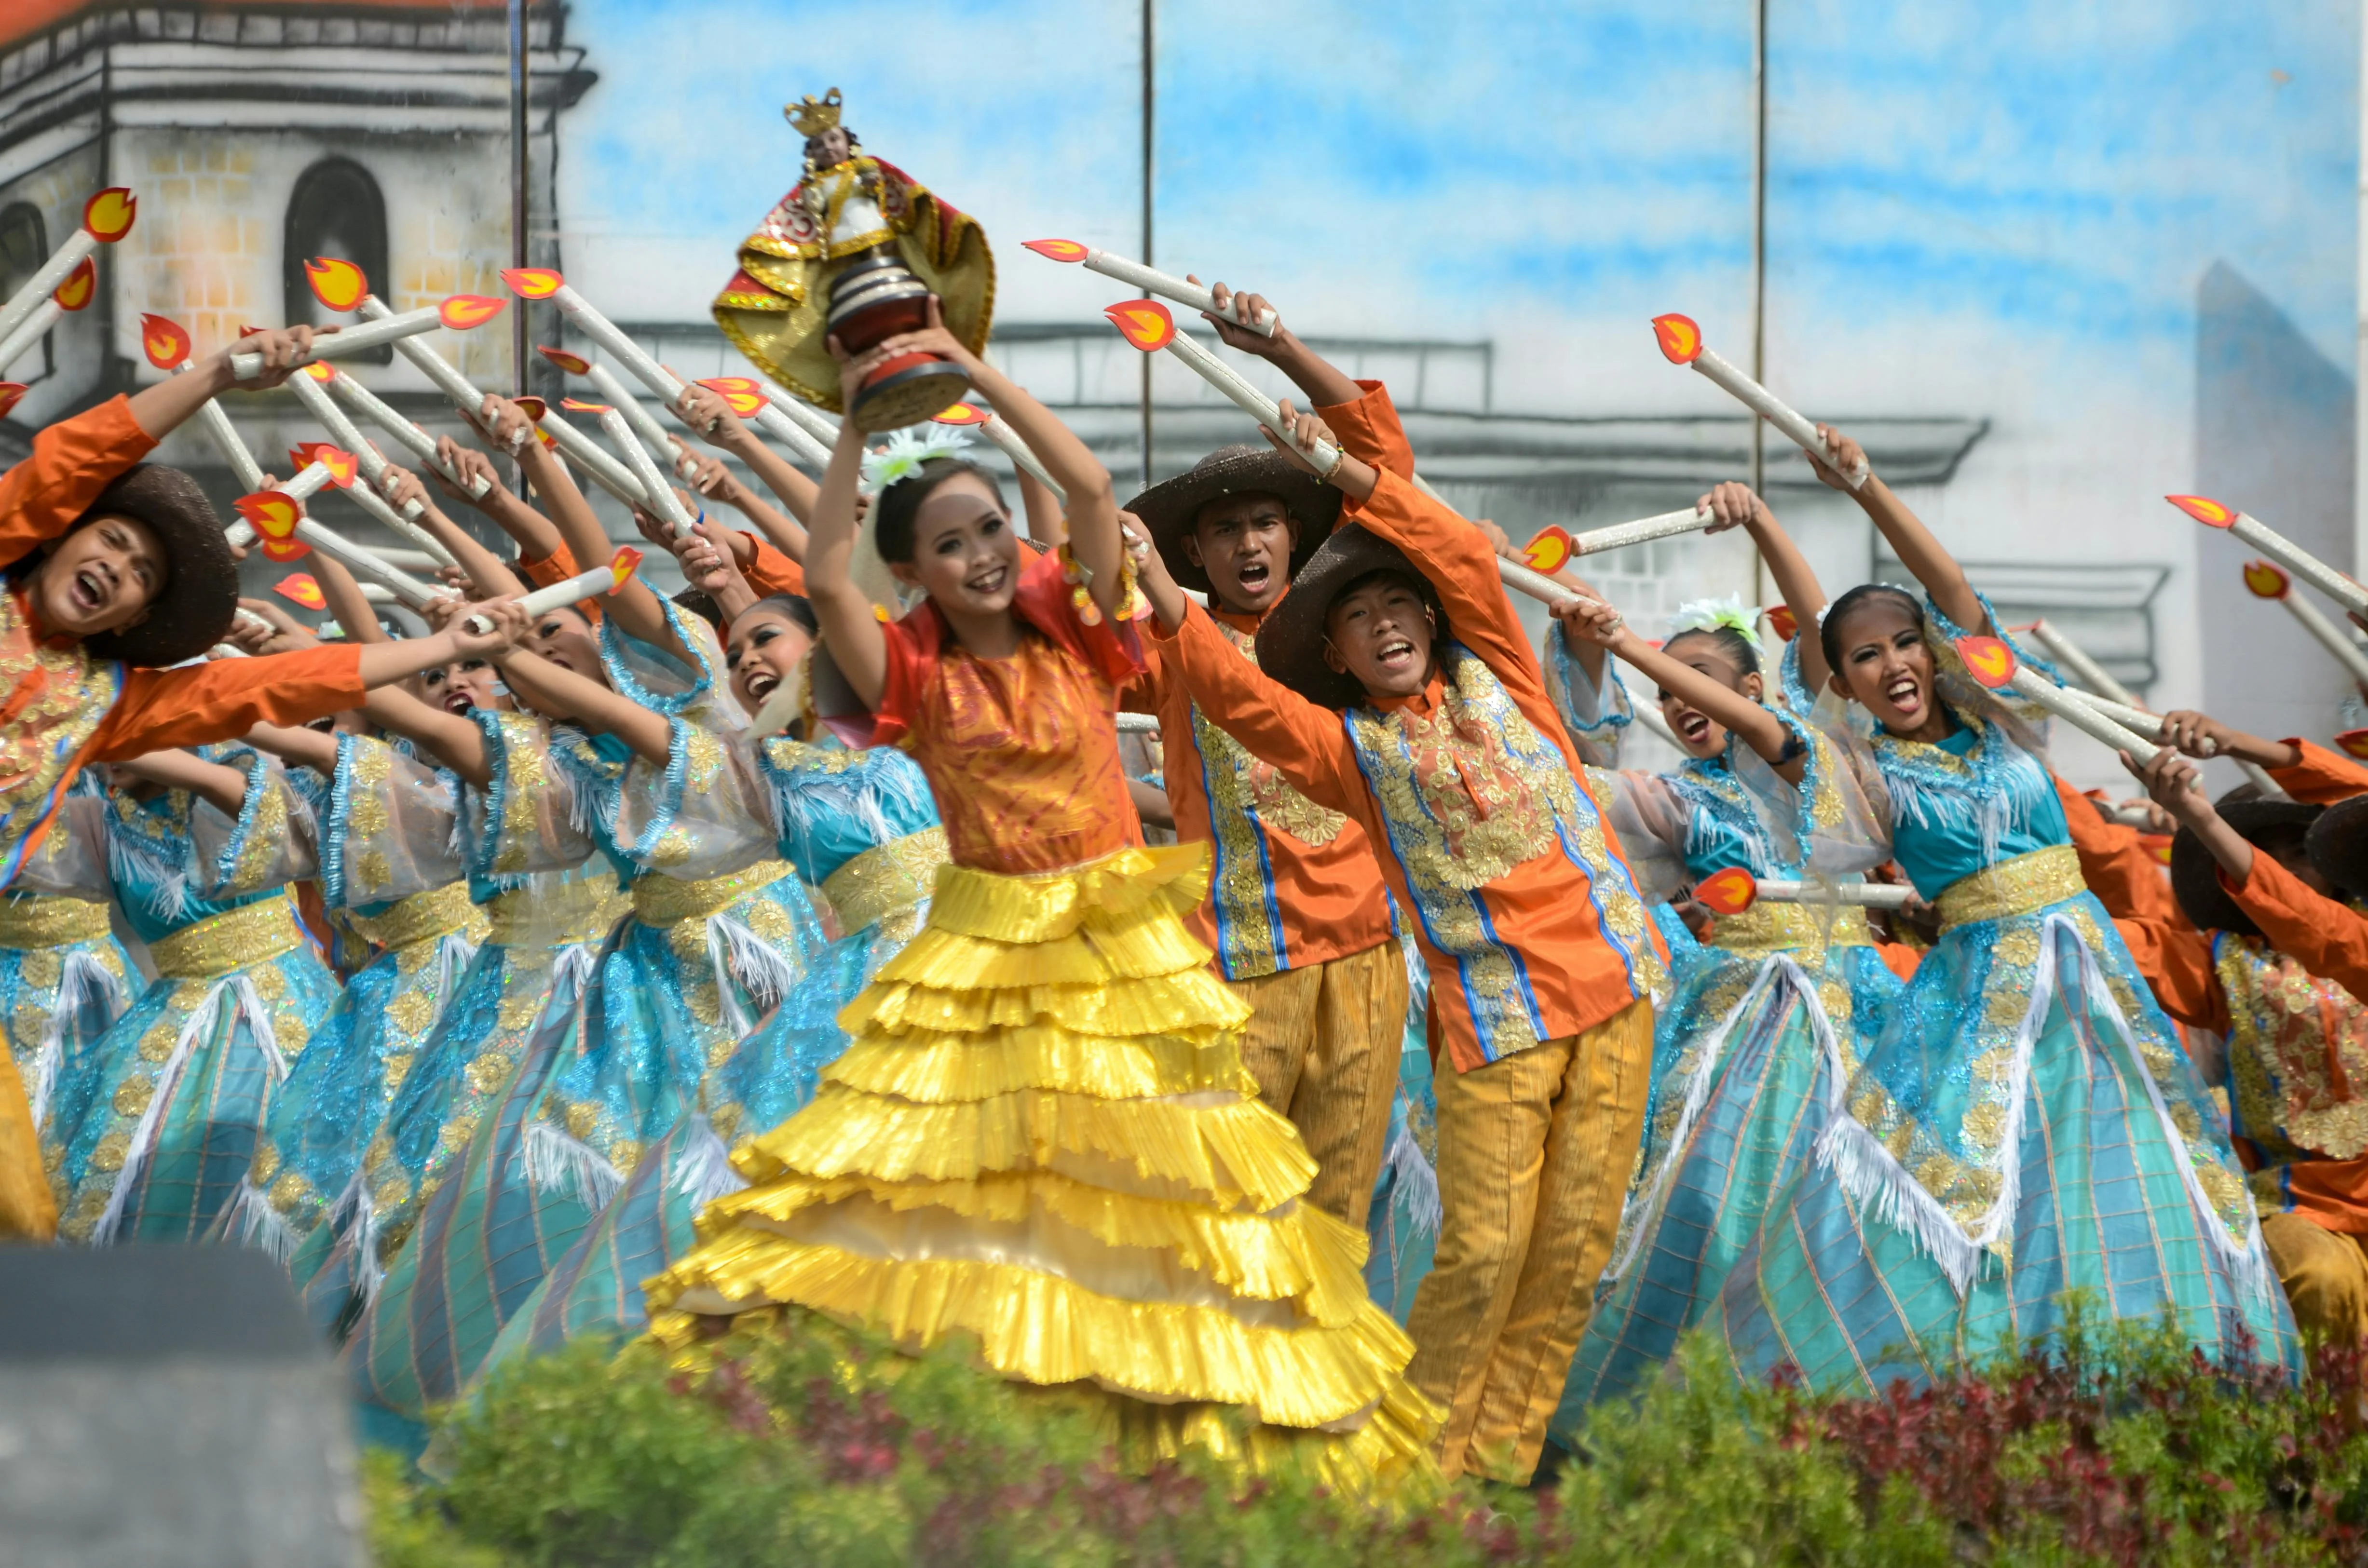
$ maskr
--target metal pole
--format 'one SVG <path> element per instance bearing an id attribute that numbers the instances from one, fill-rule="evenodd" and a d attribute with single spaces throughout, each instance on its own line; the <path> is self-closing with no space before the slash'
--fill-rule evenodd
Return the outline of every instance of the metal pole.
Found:
<path id="1" fill-rule="evenodd" d="M 1767 74 L 1768 0 L 1756 0 L 1753 50 L 1753 82 L 1755 103 L 1751 254 L 1752 281 L 1752 378 L 1765 386 L 1766 234 L 1768 94 Z M 1751 485 L 1755 494 L 1764 494 L 1765 466 L 1765 422 L 1755 416 L 1749 421 Z M 1755 602 L 1770 602 L 1770 586 L 1765 581 L 1765 564 L 1755 542 L 1752 578 Z"/>
<path id="2" fill-rule="evenodd" d="M 507 0 L 510 93 L 512 267 L 525 267 L 530 265 L 529 255 L 529 127 L 527 0 Z M 511 313 L 515 394 L 526 392 L 529 337 L 527 305 L 521 301 Z"/>
<path id="3" fill-rule="evenodd" d="M 2354 574 L 2368 579 L 2368 3 L 2362 9 L 2361 106 L 2358 226 L 2360 238 L 2355 307 L 2358 337 L 2355 358 Z"/>
<path id="4" fill-rule="evenodd" d="M 1140 251 L 1144 266 L 1156 266 L 1154 248 L 1155 103 L 1156 91 L 1155 37 L 1155 0 L 1141 0 L 1141 163 L 1142 201 Z M 1154 414 L 1153 409 L 1153 364 L 1157 356 L 1146 354 L 1140 357 L 1140 400 L 1142 484 L 1146 490 L 1153 483 Z"/>

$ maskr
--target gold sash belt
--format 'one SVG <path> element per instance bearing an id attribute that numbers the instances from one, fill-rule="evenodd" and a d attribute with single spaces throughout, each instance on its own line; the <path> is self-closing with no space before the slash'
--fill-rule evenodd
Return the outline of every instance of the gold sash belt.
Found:
<path id="1" fill-rule="evenodd" d="M 765 860 L 737 872 L 702 881 L 684 881 L 655 873 L 643 875 L 634 881 L 632 892 L 634 915 L 645 926 L 666 926 L 715 915 L 744 896 L 793 873 L 784 860 Z"/>
<path id="2" fill-rule="evenodd" d="M 406 948 L 468 928 L 478 917 L 465 881 L 404 897 L 381 915 L 366 916 L 347 910 L 345 920 L 356 933 L 380 947 L 390 950 Z"/>
<path id="3" fill-rule="evenodd" d="M 1959 880 L 1942 892 L 1935 903 L 1941 928 L 2033 913 L 2087 891 L 2076 850 L 2067 844 L 2029 852 Z"/>
<path id="4" fill-rule="evenodd" d="M 20 894 L 0 900 L 0 949 L 26 950 L 51 949 L 107 938 L 110 933 L 108 903 L 54 895 Z"/>
<path id="5" fill-rule="evenodd" d="M 1837 947 L 1872 947 L 1873 939 L 1862 907 L 1839 904 L 1830 910 L 1811 903 L 1756 903 L 1742 915 L 1715 917 L 1711 942 L 1722 949 L 1744 952 L 1765 952 Z"/>
<path id="6" fill-rule="evenodd" d="M 498 892 L 485 906 L 489 923 L 488 942 L 512 948 L 552 948 L 603 938 L 622 913 L 623 899 L 612 881 L 596 877 L 552 884 L 535 885 Z"/>
<path id="7" fill-rule="evenodd" d="M 951 862 L 949 841 L 943 827 L 931 827 L 878 846 L 849 859 L 825 880 L 822 890 L 846 932 L 858 931 L 894 913 L 910 909 L 932 895 L 939 868 Z"/>
<path id="8" fill-rule="evenodd" d="M 210 979 L 277 958 L 298 948 L 304 939 L 285 897 L 275 897 L 204 919 L 150 944 L 150 953 L 159 976 L 170 979 Z"/>

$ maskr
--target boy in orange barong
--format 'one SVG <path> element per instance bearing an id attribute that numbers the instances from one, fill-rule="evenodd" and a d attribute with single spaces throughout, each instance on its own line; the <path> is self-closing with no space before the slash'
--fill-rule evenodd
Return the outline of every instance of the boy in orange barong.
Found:
<path id="1" fill-rule="evenodd" d="M 986 1366 L 1016 1381 L 1099 1386 L 1131 1453 L 1145 1458 L 1193 1440 L 1229 1444 L 1222 1406 L 1252 1417 L 1252 1454 L 1304 1452 L 1342 1485 L 1422 1465 L 1437 1415 L 1402 1375 L 1413 1346 L 1364 1290 L 1365 1234 L 1304 1200 L 1316 1167 L 1292 1125 L 1261 1101 L 1240 1057 L 1246 1008 L 1217 978 L 1179 917 L 1201 903 L 1209 872 L 1203 846 L 1144 847 L 1111 719 L 1120 688 L 1143 670 L 1132 582 L 1109 475 L 1071 432 L 950 334 L 935 328 L 891 339 L 842 369 L 847 392 L 895 353 L 933 352 L 954 363 L 1044 463 L 1067 494 L 1069 542 L 1026 562 L 995 482 L 973 464 L 937 455 L 883 487 L 871 510 L 881 556 L 928 600 L 889 625 L 850 577 L 862 434 L 844 425 L 815 504 L 804 568 L 831 661 L 886 740 L 905 745 L 931 782 L 951 846 L 925 927 L 839 1017 L 853 1037 L 813 1103 L 734 1156 L 751 1186 L 709 1206 L 699 1248 L 647 1286 L 654 1333 L 678 1344 L 698 1333 L 698 1319 L 793 1303 L 866 1326 L 917 1349 L 957 1333 L 974 1335 Z"/>

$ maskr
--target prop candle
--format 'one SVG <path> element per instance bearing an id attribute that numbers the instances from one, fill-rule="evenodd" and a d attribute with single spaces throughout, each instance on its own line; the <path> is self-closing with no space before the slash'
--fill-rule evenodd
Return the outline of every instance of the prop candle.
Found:
<path id="1" fill-rule="evenodd" d="M 825 417 L 779 389 L 746 377 L 712 378 L 698 383 L 723 396 L 735 415 L 781 442 L 807 464 L 819 468 L 827 467 L 831 444 L 837 439 L 837 429 Z M 812 413 L 827 434 L 818 436 L 785 411 L 794 407 Z M 776 394 L 786 401 L 777 403 L 769 394 Z"/>
<path id="2" fill-rule="evenodd" d="M 1988 690 L 2011 691 L 2094 738 L 2112 751 L 2126 751 L 2140 766 L 2151 761 L 2159 749 L 2136 733 L 2112 719 L 2021 663 L 2003 640 L 1972 634 L 1958 640 L 1955 647 L 1972 676 Z"/>
<path id="3" fill-rule="evenodd" d="M 633 547 L 620 547 L 607 566 L 588 570 L 560 583 L 534 590 L 518 602 L 529 619 L 596 597 L 613 595 L 634 574 L 643 554 Z M 470 616 L 467 629 L 480 635 L 493 631 L 493 623 L 484 616 Z"/>
<path id="4" fill-rule="evenodd" d="M 2164 498 L 2205 526 L 2223 528 L 2329 597 L 2351 612 L 2368 612 L 2368 588 L 2326 564 L 2250 516 L 2204 496 L 2172 494 Z"/>
<path id="5" fill-rule="evenodd" d="M 1178 329 L 1167 308 L 1154 299 L 1142 299 L 1113 305 L 1103 312 L 1133 346 L 1145 352 L 1165 348 L 1260 423 L 1288 440 L 1292 437 L 1283 427 L 1278 404 Z M 1329 473 L 1341 455 L 1332 444 L 1318 439 L 1314 448 L 1301 449 L 1319 473 Z"/>
<path id="6" fill-rule="evenodd" d="M 621 455 L 648 499 L 643 506 L 667 524 L 670 532 L 678 538 L 689 538 L 695 519 L 684 509 L 672 485 L 667 483 L 621 413 L 614 407 L 589 407 L 597 413 L 604 432 Z"/>
<path id="7" fill-rule="evenodd" d="M 1688 365 L 1753 410 L 1805 451 L 1834 466 L 1832 456 L 1810 422 L 1773 395 L 1765 387 L 1706 347 L 1699 324 L 1680 313 L 1655 317 L 1653 324 L 1662 353 L 1674 364 Z M 1863 465 L 1845 477 L 1853 491 L 1862 487 L 1872 472 Z"/>
<path id="8" fill-rule="evenodd" d="M 315 257 L 306 263 L 307 279 L 316 298 L 325 308 L 341 312 L 357 311 L 373 324 L 395 318 L 391 309 L 369 293 L 367 277 L 354 263 L 336 258 Z M 423 372 L 466 417 L 476 418 L 486 396 L 440 356 L 416 337 L 402 337 L 393 344 L 396 352 Z M 348 379 L 339 388 L 353 403 L 449 479 L 456 478 L 435 460 L 435 442 L 423 431 Z M 492 482 L 481 476 L 469 488 L 472 499 L 483 497 Z"/>
<path id="9" fill-rule="evenodd" d="M 1780 880 L 1759 881 L 1745 868 L 1730 866 L 1704 878 L 1693 887 L 1693 899 L 1714 915 L 1730 917 L 1747 912 L 1755 903 L 1831 903 L 1887 910 L 1904 909 L 1914 896 L 1913 887 L 1877 883 L 1827 884 Z"/>
<path id="10" fill-rule="evenodd" d="M 620 414 L 640 440 L 673 460 L 677 476 L 688 480 L 697 473 L 697 463 L 689 452 L 677 453 L 665 428 L 641 404 L 637 397 L 608 367 L 588 361 L 570 352 L 546 346 L 537 348 L 540 354 L 564 370 L 588 380 L 606 403 Z"/>
<path id="11" fill-rule="evenodd" d="M 565 282 L 559 272 L 543 268 L 514 268 L 502 271 L 502 279 L 520 300 L 546 300 L 558 307 L 591 340 L 670 407 L 678 400 L 686 384 L 658 363 Z"/>
<path id="12" fill-rule="evenodd" d="M 2091 692 L 2069 687 L 2058 687 L 2060 690 L 2106 717 L 2143 735 L 2152 738 L 2158 735 L 2162 721 L 2160 717 L 2143 709 L 2098 696 Z"/>
<path id="13" fill-rule="evenodd" d="M 356 575 L 381 584 L 411 609 L 420 610 L 439 595 L 439 590 L 409 575 L 367 548 L 348 541 L 302 514 L 299 491 L 307 494 L 330 481 L 324 478 L 305 488 L 310 476 L 324 466 L 317 464 L 282 489 L 242 496 L 233 504 L 244 518 L 267 540 L 266 553 L 276 559 L 291 559 L 313 548 L 341 563 Z"/>
<path id="14" fill-rule="evenodd" d="M 1237 324 L 1246 324 L 1248 330 L 1271 337 L 1280 326 L 1279 318 L 1271 309 L 1262 312 L 1255 322 L 1241 324 L 1233 311 L 1220 309 L 1210 289 L 1124 257 L 1062 238 L 1024 242 L 1024 247 L 1060 263 L 1082 263 L 1087 268 Z"/>
<path id="15" fill-rule="evenodd" d="M 1551 524 L 1530 540 L 1522 551 L 1524 560 L 1536 570 L 1550 574 L 1558 570 L 1571 559 L 1631 546 L 1705 528 L 1716 520 L 1712 511 L 1691 509 L 1651 517 L 1575 535 Z"/>
<path id="16" fill-rule="evenodd" d="M 1121 733 L 1135 733 L 1158 734 L 1160 727 L 1157 715 L 1121 711 L 1113 715 L 1117 731 Z"/>
<path id="17" fill-rule="evenodd" d="M 240 439 L 229 417 L 217 400 L 210 399 L 199 409 L 197 421 L 246 492 L 263 491 L 266 483 L 262 469 Z M 171 319 L 146 312 L 141 322 L 142 349 L 152 365 L 171 374 L 181 374 L 190 368 L 193 341 L 188 331 Z M 234 547 L 245 548 L 254 542 L 254 530 L 244 522 L 231 524 L 225 533 Z"/>
<path id="18" fill-rule="evenodd" d="M 2292 579 L 2274 563 L 2254 560 L 2244 566 L 2244 580 L 2248 589 L 2259 597 L 2276 600 L 2344 667 L 2351 679 L 2368 690 L 2368 656 L 2341 628 L 2333 622 L 2314 604 L 2292 592 Z"/>
<path id="19" fill-rule="evenodd" d="M 390 502 L 366 484 L 347 485 L 344 493 L 385 529 L 421 547 L 421 556 L 431 566 L 457 567 L 458 563 L 437 540 L 396 511 Z M 291 460 L 303 466 L 324 455 L 330 463 L 359 460 L 359 453 L 352 457 L 324 443 L 310 443 L 290 452 Z"/>
<path id="20" fill-rule="evenodd" d="M 2028 630 L 2055 661 L 2092 694 L 2130 709 L 2144 710 L 2136 698 L 2075 642 L 2043 618 L 2033 622 Z"/>
<path id="21" fill-rule="evenodd" d="M 537 417 L 537 427 L 550 437 L 552 445 L 583 466 L 594 480 L 626 506 L 648 508 L 652 506 L 634 472 L 586 433 L 546 407 Z M 575 403 L 571 402 L 563 407 L 575 407 L 598 413 L 598 405 Z"/>
<path id="22" fill-rule="evenodd" d="M 504 301 L 478 296 L 457 293 L 438 305 L 384 317 L 315 338 L 308 354 L 299 360 L 299 364 L 351 355 L 394 343 L 440 326 L 464 331 L 482 324 L 502 310 Z M 233 376 L 243 380 L 254 377 L 263 369 L 263 357 L 258 353 L 234 354 L 230 360 Z"/>
<path id="23" fill-rule="evenodd" d="M 436 438 L 348 375 L 336 372 L 324 383 L 342 400 L 414 453 L 421 463 L 458 486 L 461 482 L 459 471 L 447 464 L 439 455 Z M 493 481 L 480 473 L 466 486 L 472 499 L 481 498 L 491 487 Z M 291 385 L 301 378 L 291 378 Z"/>
<path id="24" fill-rule="evenodd" d="M 112 187 L 95 193 L 85 204 L 82 224 L 0 308 L 0 344 L 8 341 L 42 305 L 90 260 L 97 245 L 117 243 L 131 229 L 136 213 L 136 199 L 127 187 Z"/>
<path id="25" fill-rule="evenodd" d="M 330 395 L 325 386 L 337 374 L 332 366 L 324 363 L 308 366 L 286 383 L 307 411 L 334 438 L 355 455 L 368 482 L 383 492 L 390 468 L 386 459 L 366 438 Z M 401 509 L 404 518 L 416 521 L 426 510 L 425 501 L 415 497 Z"/>
<path id="26" fill-rule="evenodd" d="M 1023 439 L 988 409 L 968 403 L 959 403 L 935 416 L 935 422 L 951 426 L 975 427 L 1009 458 L 1018 468 L 1026 472 L 1066 505 L 1065 490 L 1053 480 Z"/>
<path id="27" fill-rule="evenodd" d="M 96 292 L 96 268 L 87 256 L 48 298 L 40 301 L 16 332 L 0 344 L 0 373 L 38 345 L 41 338 L 68 312 L 78 312 L 86 307 Z"/>

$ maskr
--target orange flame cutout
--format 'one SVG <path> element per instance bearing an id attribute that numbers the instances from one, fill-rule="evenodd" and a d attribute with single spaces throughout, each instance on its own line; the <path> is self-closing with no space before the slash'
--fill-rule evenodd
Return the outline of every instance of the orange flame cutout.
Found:
<path id="1" fill-rule="evenodd" d="M 271 330 L 267 328 L 250 324 L 242 324 L 237 329 L 237 338 L 243 339 L 257 335 Z"/>
<path id="2" fill-rule="evenodd" d="M 2160 863 L 2167 865 L 2170 863 L 2174 840 L 2170 835 L 2141 834 L 2138 840 L 2140 846 Z"/>
<path id="3" fill-rule="evenodd" d="M 113 187 L 97 191 L 85 202 L 81 226 L 101 244 L 111 244 L 121 239 L 132 228 L 136 213 L 136 199 L 128 187 Z"/>
<path id="4" fill-rule="evenodd" d="M 2256 597 L 2267 599 L 2283 599 L 2291 587 L 2291 580 L 2287 573 L 2273 563 L 2260 560 L 2246 562 L 2242 571 L 2244 584 Z"/>
<path id="5" fill-rule="evenodd" d="M 470 330 L 490 320 L 506 307 L 506 301 L 489 297 L 468 294 L 457 294 L 445 299 L 438 307 L 438 319 L 445 327 L 458 331 Z"/>
<path id="6" fill-rule="evenodd" d="M 1705 343 L 1700 327 L 1692 319 L 1682 314 L 1671 313 L 1653 318 L 1653 324 L 1660 349 L 1672 364 L 1691 364 L 1702 351 Z"/>
<path id="7" fill-rule="evenodd" d="M 749 378 L 731 377 L 705 380 L 697 384 L 722 394 L 734 415 L 745 418 L 759 414 L 769 402 L 758 383 Z"/>
<path id="8" fill-rule="evenodd" d="M 1992 690 L 2003 688 L 2010 683 L 2018 665 L 2012 648 L 1999 639 L 1978 635 L 1969 635 L 1957 640 L 1956 648 L 1972 676 L 1984 687 Z"/>
<path id="9" fill-rule="evenodd" d="M 556 449 L 557 443 L 556 438 L 547 430 L 537 425 L 534 430 L 534 434 L 541 444 L 547 449 Z"/>
<path id="10" fill-rule="evenodd" d="M 1559 526 L 1549 525 L 1537 534 L 1522 548 L 1522 559 L 1533 570 L 1546 574 L 1554 573 L 1571 558 L 1573 541 L 1570 535 Z"/>
<path id="11" fill-rule="evenodd" d="M 620 548 L 609 564 L 613 582 L 611 592 L 620 587 L 634 574 L 643 559 L 643 552 L 635 548 L 628 546 Z"/>
<path id="12" fill-rule="evenodd" d="M 152 313 L 143 313 L 141 319 L 142 343 L 149 361 L 158 369 L 169 370 L 176 369 L 189 358 L 193 349 L 193 341 L 188 331 L 171 319 Z"/>
<path id="13" fill-rule="evenodd" d="M 550 362 L 570 374 L 586 376 L 591 369 L 589 362 L 579 356 L 562 348 L 547 346 L 538 346 L 537 351 Z"/>
<path id="14" fill-rule="evenodd" d="M 324 384 L 330 381 L 337 373 L 334 366 L 326 361 L 313 361 L 300 368 L 300 373 Z"/>
<path id="15" fill-rule="evenodd" d="M 500 273 L 504 283 L 518 296 L 524 299 L 536 300 L 549 298 L 565 284 L 560 272 L 549 269 L 529 267 L 506 269 Z"/>
<path id="16" fill-rule="evenodd" d="M 2237 513 L 2211 498 L 2196 495 L 2170 494 L 2164 498 L 2198 521 L 2213 527 L 2226 528 L 2232 525 Z"/>
<path id="17" fill-rule="evenodd" d="M 302 540 L 292 539 L 282 540 L 267 538 L 262 541 L 261 550 L 267 559 L 283 564 L 301 560 L 311 553 L 311 546 Z"/>
<path id="18" fill-rule="evenodd" d="M 539 396 L 529 394 L 519 396 L 512 400 L 530 419 L 538 422 L 544 417 L 548 410 L 546 401 Z"/>
<path id="19" fill-rule="evenodd" d="M 53 292 L 52 297 L 64 311 L 77 312 L 86 307 L 95 294 L 96 270 L 93 258 L 85 256 Z"/>
<path id="20" fill-rule="evenodd" d="M 2368 729 L 2353 729 L 2340 733 L 2334 737 L 2335 744 L 2346 754 L 2358 759 L 2368 760 Z"/>
<path id="21" fill-rule="evenodd" d="M 965 402 L 958 402 L 934 416 L 934 422 L 951 426 L 984 426 L 989 418 L 988 413 L 975 405 Z"/>
<path id="22" fill-rule="evenodd" d="M 298 502 L 279 491 L 272 490 L 242 496 L 233 501 L 234 509 L 259 533 L 270 540 L 286 540 L 292 538 L 302 513 Z"/>
<path id="23" fill-rule="evenodd" d="M 598 415 L 608 411 L 610 405 L 603 403 L 587 402 L 571 397 L 564 399 L 561 404 L 562 408 L 567 411 Z"/>
<path id="24" fill-rule="evenodd" d="M 274 592 L 308 609 L 318 611 L 326 608 L 325 596 L 317 580 L 308 574 L 292 574 L 274 585 Z"/>
<path id="25" fill-rule="evenodd" d="M 358 460 L 355 456 L 325 442 L 308 442 L 291 449 L 290 456 L 300 471 L 317 462 L 329 471 L 334 483 L 341 488 L 351 487 L 358 469 Z"/>
<path id="26" fill-rule="evenodd" d="M 9 381 L 0 381 L 0 418 L 5 418 L 29 390 L 27 384 Z"/>
<path id="27" fill-rule="evenodd" d="M 1771 629 L 1782 642 L 1790 642 L 1796 634 L 1798 628 L 1797 619 L 1787 604 L 1780 604 L 1767 608 L 1764 613 Z"/>
<path id="28" fill-rule="evenodd" d="M 1161 349 L 1174 338 L 1176 330 L 1172 315 L 1166 305 L 1156 300 L 1145 298 L 1121 302 L 1108 308 L 1104 314 L 1133 347 L 1146 352 Z"/>
<path id="29" fill-rule="evenodd" d="M 353 311 L 368 292 L 368 280 L 363 269 L 351 261 L 334 257 L 315 257 L 304 263 L 308 281 L 317 301 L 332 312 L 344 312 Z"/>
<path id="30" fill-rule="evenodd" d="M 1741 867 L 1729 867 L 1713 873 L 1697 883 L 1694 889 L 1694 900 L 1718 916 L 1732 916 L 1741 915 L 1749 909 L 1758 897 L 1757 881 L 1748 870 Z"/>
<path id="31" fill-rule="evenodd" d="M 1089 247 L 1067 239 L 1043 239 L 1023 243 L 1023 247 L 1058 262 L 1074 264 L 1083 261 L 1089 253 Z"/>

